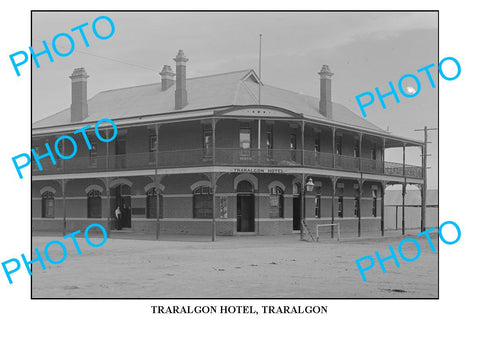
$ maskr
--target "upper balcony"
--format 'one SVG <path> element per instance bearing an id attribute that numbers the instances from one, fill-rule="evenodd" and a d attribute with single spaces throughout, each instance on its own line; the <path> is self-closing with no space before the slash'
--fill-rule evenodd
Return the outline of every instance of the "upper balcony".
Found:
<path id="1" fill-rule="evenodd" d="M 209 166 L 240 166 L 244 167 L 259 166 L 292 167 L 302 166 L 323 169 L 347 171 L 389 175 L 403 177 L 423 178 L 422 168 L 418 166 L 406 165 L 378 160 L 305 150 L 279 149 L 251 149 L 229 148 L 216 148 L 213 156 L 213 149 L 200 149 L 188 149 L 165 151 L 142 153 L 130 153 L 122 155 L 118 155 L 87 157 L 75 157 L 53 165 L 49 159 L 42 159 L 43 171 L 39 170 L 35 162 L 32 162 L 32 175 L 85 173 L 128 170 L 166 169 L 171 168 Z"/>

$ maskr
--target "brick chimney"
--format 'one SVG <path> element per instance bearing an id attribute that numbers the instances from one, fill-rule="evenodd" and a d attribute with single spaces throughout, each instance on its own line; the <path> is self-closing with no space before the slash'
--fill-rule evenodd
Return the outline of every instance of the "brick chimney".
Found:
<path id="1" fill-rule="evenodd" d="M 169 65 L 164 65 L 162 70 L 159 74 L 161 75 L 161 87 L 162 91 L 164 91 L 171 87 L 175 82 L 174 78 L 175 74 Z"/>
<path id="2" fill-rule="evenodd" d="M 333 75 L 328 65 L 323 65 L 321 70 L 318 74 L 320 75 L 320 95 L 319 110 L 321 114 L 328 118 L 332 119 L 332 111 L 331 88 L 331 79 Z"/>
<path id="3" fill-rule="evenodd" d="M 88 76 L 84 68 L 75 68 L 70 78 L 72 82 L 72 92 L 71 115 L 71 122 L 76 122 L 84 120 L 88 115 L 87 92 L 87 80 Z"/>
<path id="4" fill-rule="evenodd" d="M 173 59 L 176 63 L 176 80 L 175 103 L 175 110 L 179 110 L 185 107 L 188 103 L 187 99 L 186 78 L 186 62 L 189 60 L 185 56 L 183 50 L 179 50 L 177 56 Z"/>

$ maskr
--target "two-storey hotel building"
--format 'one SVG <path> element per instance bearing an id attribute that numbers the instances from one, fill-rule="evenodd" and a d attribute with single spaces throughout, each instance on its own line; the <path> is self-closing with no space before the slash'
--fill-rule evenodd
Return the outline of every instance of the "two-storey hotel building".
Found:
<path id="1" fill-rule="evenodd" d="M 290 234 L 300 231 L 303 219 L 307 226 L 325 223 L 340 223 L 343 234 L 361 235 L 367 231 L 384 235 L 384 193 L 387 185 L 401 184 L 404 192 L 407 184 L 424 185 L 424 168 L 405 164 L 405 149 L 409 147 L 424 149 L 424 143 L 393 135 L 331 100 L 331 85 L 333 74 L 325 64 L 320 71 L 320 99 L 263 84 L 253 69 L 186 79 L 188 59 L 181 49 L 175 58 L 176 70 L 164 65 L 159 83 L 103 91 L 87 100 L 87 72 L 82 68 L 75 69 L 71 76 L 72 94 L 71 107 L 34 123 L 32 130 L 32 148 L 40 155 L 46 152 L 45 142 L 52 145 L 59 136 L 70 135 L 79 145 L 76 156 L 68 160 L 58 159 L 55 166 L 47 158 L 42 161 L 42 172 L 33 164 L 32 172 L 32 231 L 51 230 L 63 232 L 85 228 L 92 223 L 100 223 L 113 232 L 118 229 L 159 237 L 163 234 L 232 235 L 257 235 Z M 118 128 L 117 138 L 108 144 L 97 140 L 93 132 L 90 137 L 91 149 L 86 147 L 82 136 L 72 132 L 104 118 L 111 118 Z M 403 163 L 385 162 L 387 148 L 403 148 Z M 71 146 L 68 142 L 63 144 L 64 155 Z M 112 130 L 105 129 L 101 132 L 111 136 Z"/>

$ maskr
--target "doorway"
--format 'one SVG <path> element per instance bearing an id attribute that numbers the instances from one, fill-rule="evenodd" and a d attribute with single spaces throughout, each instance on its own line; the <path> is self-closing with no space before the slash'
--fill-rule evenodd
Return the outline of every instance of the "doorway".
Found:
<path id="1" fill-rule="evenodd" d="M 293 209 L 292 215 L 293 217 L 293 231 L 300 231 L 301 225 L 301 215 L 302 217 L 301 210 L 301 194 L 298 194 L 293 196 L 293 205 L 292 203 Z"/>
<path id="2" fill-rule="evenodd" d="M 126 166 L 126 141 L 125 136 L 117 136 L 117 137 L 115 141 L 115 162 L 116 168 L 125 168 Z"/>
<path id="3" fill-rule="evenodd" d="M 241 233 L 244 232 L 255 232 L 255 199 L 253 187 L 251 183 L 247 181 L 241 181 L 237 186 L 237 232 Z"/>
<path id="4" fill-rule="evenodd" d="M 115 229 L 120 230 L 124 228 L 131 228 L 131 192 L 130 187 L 124 184 L 122 184 L 112 189 L 111 206 L 113 210 L 112 214 L 112 218 L 115 220 L 114 225 Z"/>
<path id="5" fill-rule="evenodd" d="M 254 219 L 254 194 L 237 194 L 237 232 L 255 232 Z"/>

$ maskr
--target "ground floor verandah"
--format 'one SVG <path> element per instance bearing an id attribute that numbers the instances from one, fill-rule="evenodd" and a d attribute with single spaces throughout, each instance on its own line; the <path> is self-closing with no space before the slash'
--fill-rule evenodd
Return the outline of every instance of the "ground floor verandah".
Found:
<path id="1" fill-rule="evenodd" d="M 35 178 L 32 184 L 32 227 L 34 232 L 55 231 L 64 233 L 85 228 L 92 223 L 100 223 L 113 233 L 117 230 L 130 231 L 157 239 L 166 234 L 189 235 L 211 235 L 213 239 L 218 235 L 275 235 L 301 233 L 302 218 L 308 227 L 320 224 L 339 223 L 343 236 L 361 236 L 365 234 L 383 235 L 385 230 L 384 193 L 387 185 L 396 184 L 407 185 L 406 179 L 388 180 L 384 178 L 357 178 L 307 173 L 243 172 L 239 171 L 229 172 L 166 173 L 154 175 L 134 175 L 128 174 L 109 177 L 98 177 L 47 179 Z M 309 180 L 314 184 L 311 191 L 306 190 L 305 183 Z"/>

